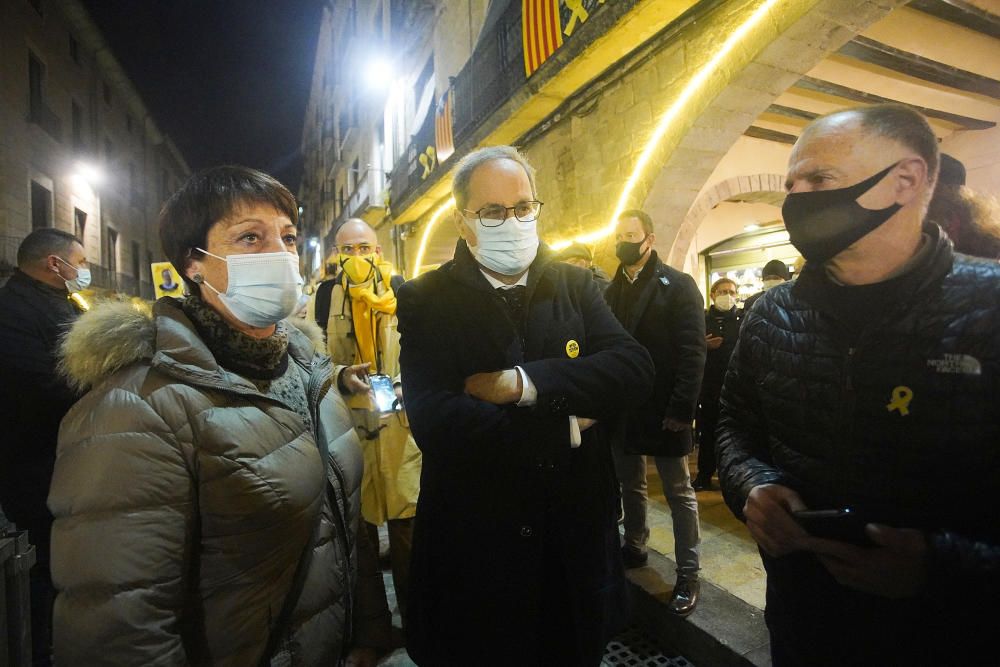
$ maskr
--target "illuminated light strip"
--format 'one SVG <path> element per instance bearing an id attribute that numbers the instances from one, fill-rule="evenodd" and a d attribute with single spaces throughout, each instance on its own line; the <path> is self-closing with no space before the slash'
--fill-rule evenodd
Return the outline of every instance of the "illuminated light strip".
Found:
<path id="1" fill-rule="evenodd" d="M 455 199 L 449 198 L 446 202 L 439 207 L 433 214 L 428 221 L 423 233 L 415 260 L 414 277 L 420 275 L 428 242 L 441 216 L 450 209 L 455 207 Z"/>
<path id="2" fill-rule="evenodd" d="M 619 216 L 625 209 L 630 196 L 637 182 L 670 125 L 696 93 L 717 70 L 720 64 L 747 34 L 760 23 L 771 9 L 784 0 L 767 0 L 730 35 L 719 50 L 690 80 L 673 103 L 663 114 L 649 139 L 622 191 L 608 225 L 604 228 L 567 240 L 557 241 L 549 245 L 557 251 L 575 242 L 589 244 L 594 243 L 613 233 Z"/>

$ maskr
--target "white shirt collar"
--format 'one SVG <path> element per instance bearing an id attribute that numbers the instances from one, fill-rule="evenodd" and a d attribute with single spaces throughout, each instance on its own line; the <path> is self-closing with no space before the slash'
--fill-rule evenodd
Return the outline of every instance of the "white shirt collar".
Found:
<path id="1" fill-rule="evenodd" d="M 494 289 L 501 288 L 509 288 L 520 285 L 521 286 L 526 286 L 529 271 L 525 271 L 516 283 L 510 285 L 506 284 L 490 275 L 484 270 L 480 269 L 482 273 L 490 284 Z"/>

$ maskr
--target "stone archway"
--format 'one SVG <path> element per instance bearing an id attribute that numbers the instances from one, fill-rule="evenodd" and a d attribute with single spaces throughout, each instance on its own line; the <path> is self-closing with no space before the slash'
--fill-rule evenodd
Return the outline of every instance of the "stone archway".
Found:
<path id="1" fill-rule="evenodd" d="M 784 174 L 763 173 L 732 177 L 716 184 L 703 193 L 690 208 L 678 228 L 669 251 L 665 256 L 667 262 L 673 266 L 682 266 L 700 225 L 712 209 L 722 202 L 733 201 L 765 203 L 780 206 L 785 197 L 784 186 Z"/>
<path id="2" fill-rule="evenodd" d="M 644 188 L 640 182 L 631 198 L 649 213 L 656 223 L 656 231 L 660 253 L 672 266 L 681 267 L 698 226 L 711 206 L 707 203 L 734 185 L 731 179 L 715 185 L 703 195 L 699 196 L 721 160 L 749 126 L 780 95 L 829 54 L 898 6 L 905 4 L 905 0 L 826 0 L 817 3 L 792 24 L 783 30 L 744 67 L 733 75 L 726 87 L 700 111 L 692 124 L 674 146 L 661 151 L 657 174 Z M 759 186 L 781 194 L 783 177 Z M 609 253 L 611 244 L 605 242 L 600 250 Z M 737 191 L 744 189 L 736 180 Z"/>

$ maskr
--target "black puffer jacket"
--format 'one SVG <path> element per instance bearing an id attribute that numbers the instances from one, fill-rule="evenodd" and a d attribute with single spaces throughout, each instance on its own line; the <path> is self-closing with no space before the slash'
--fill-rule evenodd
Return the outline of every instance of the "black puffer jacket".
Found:
<path id="1" fill-rule="evenodd" d="M 996 614 L 1000 559 L 1000 517 L 993 505 L 1000 481 L 1000 264 L 953 254 L 951 243 L 934 224 L 927 226 L 932 250 L 910 271 L 906 290 L 853 337 L 815 295 L 815 281 L 808 278 L 809 266 L 797 283 L 774 287 L 747 313 L 724 385 L 717 446 L 722 487 L 729 507 L 739 517 L 752 487 L 773 481 L 795 489 L 812 509 L 853 506 L 878 523 L 927 530 L 931 549 L 931 586 L 948 581 L 947 590 L 983 593 Z M 782 563 L 790 558 L 766 560 L 770 585 L 781 578 Z M 819 596 L 815 590 L 797 594 Z"/>

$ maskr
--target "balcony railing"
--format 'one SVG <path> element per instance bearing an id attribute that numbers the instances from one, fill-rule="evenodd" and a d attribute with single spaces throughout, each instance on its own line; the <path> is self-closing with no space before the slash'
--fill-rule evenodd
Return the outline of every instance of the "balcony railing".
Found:
<path id="1" fill-rule="evenodd" d="M 526 83 L 521 33 L 522 29 L 521 3 L 511 2 L 504 13 L 489 30 L 482 35 L 470 59 L 454 79 L 453 142 L 456 147 L 471 136 L 481 124 Z M 428 146 L 435 146 L 435 110 L 432 106 L 425 121 L 415 134 L 408 148 L 405 162 L 396 166 L 392 173 L 391 186 L 392 202 L 401 202 L 425 180 L 425 167 L 420 159 Z"/>
<path id="2" fill-rule="evenodd" d="M 340 212 L 336 218 L 331 229 L 331 234 L 345 221 L 349 218 L 355 217 L 365 219 L 368 223 L 377 222 L 386 206 L 385 200 L 387 186 L 385 174 L 382 170 L 371 168 L 366 168 L 359 177 L 354 189 L 348 198 L 341 203 Z M 332 245 L 332 239 L 328 239 L 328 245 Z"/>

